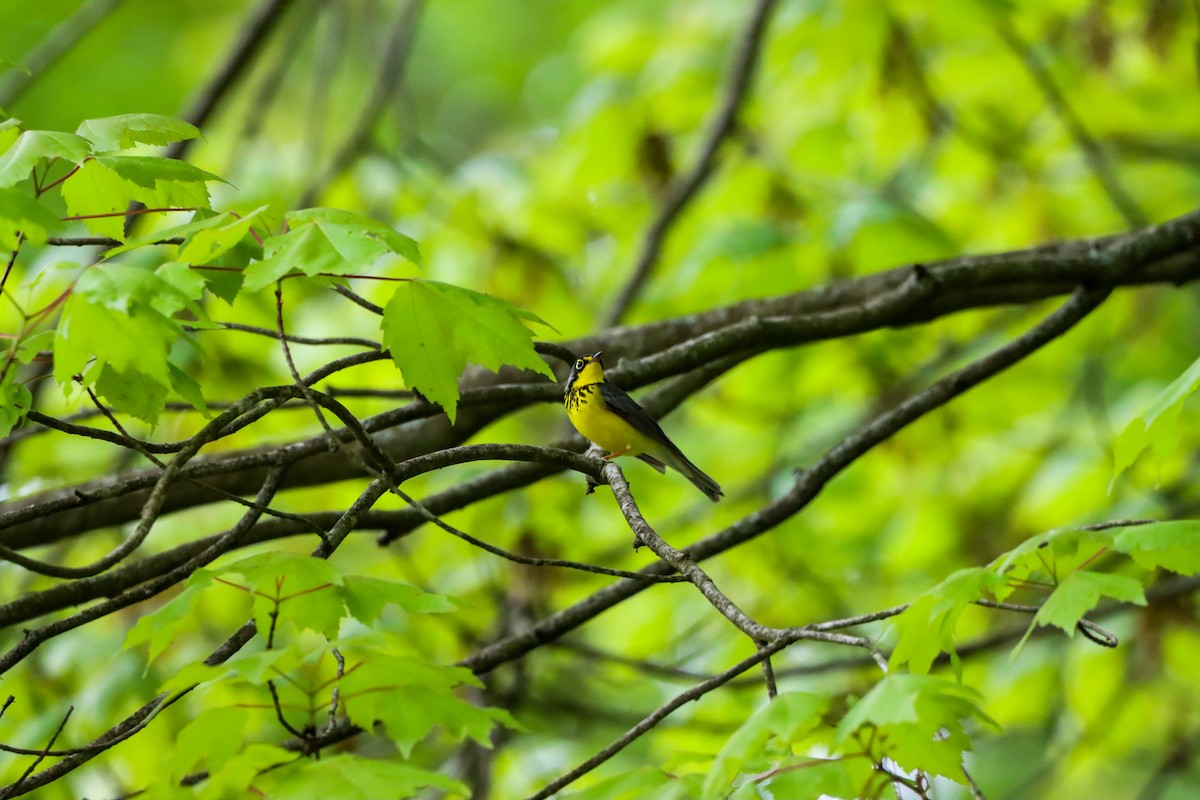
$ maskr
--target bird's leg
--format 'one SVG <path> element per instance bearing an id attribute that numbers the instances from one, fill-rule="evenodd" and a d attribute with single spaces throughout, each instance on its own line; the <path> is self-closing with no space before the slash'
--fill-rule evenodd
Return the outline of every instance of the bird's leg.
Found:
<path id="1" fill-rule="evenodd" d="M 625 455 L 631 451 L 631 447 L 627 445 L 624 449 L 611 452 L 603 457 L 603 460 L 610 461 L 618 457 Z"/>

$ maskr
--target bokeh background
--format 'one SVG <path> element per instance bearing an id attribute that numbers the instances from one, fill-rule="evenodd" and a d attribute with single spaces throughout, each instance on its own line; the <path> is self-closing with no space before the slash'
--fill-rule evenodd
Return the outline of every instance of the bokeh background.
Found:
<path id="1" fill-rule="evenodd" d="M 780 295 L 909 263 L 1122 231 L 1200 206 L 1197 5 L 1184 0 L 949 3 L 783 0 L 772 18 L 741 124 L 721 149 L 716 174 L 674 226 L 646 288 L 623 321 L 657 321 L 750 298 Z M 332 2 L 293 0 L 282 7 L 207 120 L 187 159 L 229 180 L 214 193 L 214 207 L 246 212 L 267 204 L 267 220 L 309 204 L 361 210 L 419 240 L 428 276 L 516 301 L 554 326 L 544 339 L 592 334 L 630 274 L 639 245 L 670 181 L 692 166 L 750 6 L 725 0 Z M 764 624 L 792 625 L 870 611 L 910 600 L 958 568 L 983 565 L 1036 532 L 1127 517 L 1185 518 L 1197 513 L 1195 402 L 1178 419 L 1176 445 L 1112 481 L 1112 441 L 1200 352 L 1198 293 L 1191 285 L 1124 289 L 1067 337 L 887 441 L 831 483 L 811 508 L 706 566 L 719 585 Z M 1194 752 L 1200 741 L 1200 640 L 1192 596 L 1108 617 L 1123 646 L 1112 651 L 1056 634 L 1035 639 L 1013 659 L 1004 645 L 966 656 L 964 674 L 1002 730 L 979 729 L 970 768 L 987 797 L 1189 798 L 1200 790 Z M 790 486 L 792 470 L 809 464 L 860 422 L 1032 324 L 1051 302 L 965 313 L 909 328 L 765 353 L 720 378 L 663 423 L 685 452 L 724 486 L 727 500 L 714 507 L 682 481 L 635 464 L 626 469 L 647 517 L 679 547 L 746 515 Z M 490 752 L 434 736 L 416 749 L 415 761 L 469 780 L 480 797 L 521 797 L 587 757 L 679 690 L 747 655 L 750 645 L 693 590 L 666 585 L 638 595 L 558 642 L 488 676 L 487 701 L 508 707 L 528 730 L 505 734 Z M 73 131 L 82 119 L 137 111 L 187 116 L 251 22 L 257 5 L 229 0 L 6 1 L 0 9 L 0 59 L 43 68 L 0 72 L 0 107 L 29 127 Z M 584 597 L 610 579 L 519 568 L 425 528 L 383 549 L 366 533 L 338 551 L 347 567 L 403 579 L 455 598 L 460 610 L 403 631 L 423 653 L 450 664 L 493 638 Z M 114 653 L 140 610 L 51 642 L 5 680 L 4 692 L 23 698 L 0 722 L 0 738 L 42 741 L 58 722 L 64 697 L 78 705 L 73 724 L 98 732 L 149 697 L 167 672 L 204 655 L 243 619 L 214 599 L 194 630 L 148 672 L 139 653 Z M 608 498 L 584 495 L 579 479 L 560 476 L 451 515 L 454 524 L 511 550 L 633 569 L 646 564 Z M 687 706 L 579 785 L 646 767 L 681 774 L 704 769 L 751 709 L 766 702 L 761 682 L 746 679 Z M 149 784 L 195 706 L 167 710 L 148 730 L 44 795 L 108 797 Z M 9 499 L 129 466 L 104 448 L 46 436 L 6 453 L 3 490 Z M 291 383 L 281 354 L 254 338 L 215 333 L 195 374 L 210 400 L 232 399 L 259 385 Z M 788 675 L 844 655 L 829 645 L 801 644 L 775 659 L 782 689 L 861 694 L 878 676 L 873 666 Z M 293 333 L 377 337 L 379 320 L 315 289 L 289 299 Z M 531 407 L 483 430 L 475 440 L 548 444 L 564 433 L 559 407 Z M 165 520 L 147 547 L 161 550 L 233 520 L 235 509 L 208 507 Z M 293 512 L 346 507 L 359 488 L 350 482 L 287 492 L 280 504 Z M 279 441 L 319 431 L 309 413 L 276 414 L 230 446 Z M 272 327 L 274 308 L 265 294 L 210 308 L 213 317 Z M 969 609 L 958 631 L 963 642 L 1028 624 L 998 611 Z M 361 367 L 341 388 L 399 389 L 392 365 Z M 484 471 L 460 466 L 412 483 L 422 497 Z M 58 553 L 69 560 L 94 558 L 121 537 L 118 530 Z M 3 564 L 5 599 L 46 584 Z M 151 435 L 170 440 L 194 431 L 195 419 L 166 417 Z M 338 354 L 297 350 L 301 372 Z M 381 303 L 390 287 L 364 281 L 354 289 Z M 89 255 L 47 251 L 21 268 Z M 362 417 L 396 401 L 352 398 Z M 937 798 L 967 797 L 966 788 L 939 783 Z M 886 646 L 891 633 L 884 622 L 868 630 Z M 311 540 L 271 545 L 308 551 Z"/>

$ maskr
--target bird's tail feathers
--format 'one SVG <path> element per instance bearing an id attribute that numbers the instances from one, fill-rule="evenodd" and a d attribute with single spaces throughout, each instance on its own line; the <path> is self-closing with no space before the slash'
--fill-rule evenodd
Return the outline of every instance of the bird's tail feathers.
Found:
<path id="1" fill-rule="evenodd" d="M 648 464 L 660 473 L 665 474 L 666 468 L 666 464 L 650 455 L 644 453 L 636 457 Z"/>
<path id="2" fill-rule="evenodd" d="M 718 484 L 710 477 L 695 465 L 681 453 L 677 450 L 673 452 L 660 454 L 663 456 L 662 462 L 678 471 L 692 483 L 712 501 L 716 502 L 723 496 L 723 492 Z"/>

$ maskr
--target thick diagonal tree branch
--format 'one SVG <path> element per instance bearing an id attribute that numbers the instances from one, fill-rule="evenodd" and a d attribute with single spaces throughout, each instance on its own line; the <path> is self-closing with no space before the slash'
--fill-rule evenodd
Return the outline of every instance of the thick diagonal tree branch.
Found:
<path id="1" fill-rule="evenodd" d="M 758 325 L 763 338 L 753 352 L 925 321 L 966 309 L 1031 302 L 1068 292 L 1077 285 L 1129 286 L 1150 283 L 1180 283 L 1200 278 L 1200 250 L 1196 245 L 1200 214 L 1196 212 L 1129 234 L 1071 241 L 1005 253 L 961 257 L 925 266 L 935 288 L 914 304 L 901 292 L 894 307 L 869 311 L 880 298 L 897 292 L 913 274 L 912 267 L 903 267 L 790 295 L 743 302 L 708 311 L 561 343 L 572 352 L 603 350 L 621 361 L 612 378 L 630 390 L 698 367 L 721 355 L 745 354 Z M 14 501 L 0 516 L 0 543 L 15 549 L 42 544 L 135 519 L 158 472 L 144 469 Z M 477 370 L 463 379 L 464 408 L 454 426 L 433 406 L 419 401 L 363 422 L 395 461 L 461 443 L 502 416 L 536 401 L 555 402 L 560 391 L 551 384 L 535 384 L 475 406 L 471 393 L 514 381 L 534 381 L 532 376 L 504 372 L 499 376 Z M 329 453 L 322 437 L 208 458 L 198 457 L 186 469 L 189 476 L 210 478 L 213 486 L 238 494 L 253 492 L 269 465 L 283 458 L 294 464 L 286 486 L 304 486 L 336 481 L 355 475 L 358 469 L 338 453 Z M 218 500 L 196 486 L 175 485 L 162 504 L 164 513 Z M 686 343 L 707 336 L 702 347 L 694 351 Z M 382 358 L 378 352 L 354 357 L 356 361 Z"/>
<path id="2" fill-rule="evenodd" d="M 721 531 L 703 539 L 688 548 L 691 558 L 697 561 L 714 556 L 769 531 L 807 506 L 830 480 L 876 446 L 921 417 L 1018 362 L 1068 330 L 1100 304 L 1109 295 L 1109 288 L 1078 291 L 1061 307 L 1024 335 L 949 375 L 873 420 L 844 439 L 809 468 L 799 472 L 792 487 L 785 495 Z M 575 605 L 554 614 L 521 633 L 488 646 L 461 662 L 478 673 L 490 671 L 500 664 L 520 657 L 536 646 L 555 639 L 645 588 L 623 581 L 596 593 Z M 647 567 L 647 571 L 658 572 L 667 568 L 661 562 Z"/>

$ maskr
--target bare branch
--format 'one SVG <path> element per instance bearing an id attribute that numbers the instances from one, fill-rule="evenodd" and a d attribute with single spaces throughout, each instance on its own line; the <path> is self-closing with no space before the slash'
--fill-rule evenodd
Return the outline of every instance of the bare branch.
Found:
<path id="1" fill-rule="evenodd" d="M 261 516 L 260 508 L 267 506 L 278 491 L 287 469 L 286 464 L 272 468 L 259 491 L 253 507 L 245 512 L 236 526 L 203 551 L 177 567 L 155 579 L 98 604 L 39 628 L 26 630 L 21 641 L 0 658 L 0 674 L 4 673 L 31 653 L 41 644 L 60 634 L 154 596 L 189 576 L 196 569 L 206 565 L 237 544 Z"/>
<path id="2" fill-rule="evenodd" d="M 770 644 L 716 676 L 700 683 L 675 697 L 655 710 L 620 737 L 595 755 L 531 795 L 527 800 L 545 800 L 576 780 L 607 761 L 679 708 L 701 697 L 750 669 L 773 654 L 785 648 L 790 643 L 780 640 Z"/>
<path id="3" fill-rule="evenodd" d="M 1200 253 L 1196 248 L 1200 213 L 1193 213 L 1154 227 L 1117 236 L 1080 240 L 1008 253 L 957 258 L 925 267 L 934 279 L 931 295 L 903 313 L 889 315 L 866 314 L 856 327 L 840 316 L 806 332 L 784 332 L 789 345 L 926 320 L 959 310 L 1057 295 L 1080 283 L 1111 286 L 1160 281 L 1181 282 L 1200 276 Z M 751 318 L 804 318 L 813 314 L 862 307 L 880 295 L 895 291 L 914 275 L 911 266 L 792 295 L 744 302 L 710 311 L 562 343 L 573 352 L 602 349 L 622 359 L 612 378 L 626 388 L 633 388 L 710 363 L 715 354 L 746 346 L 733 332 L 727 346 L 709 340 L 700 357 L 681 347 L 670 358 L 653 362 L 652 371 L 635 360 Z M 138 473 L 107 479 L 12 502 L 9 510 L 0 515 L 0 541 L 12 548 L 51 542 L 80 532 L 135 519 L 154 478 L 147 473 Z M 281 458 L 303 463 L 289 476 L 289 486 L 307 485 L 342 479 L 357 472 L 342 456 L 325 452 L 324 438 L 285 444 L 266 451 L 233 453 L 190 465 L 188 475 L 213 476 L 215 485 L 234 494 L 252 493 L 266 466 Z M 528 398 L 468 408 L 453 426 L 426 403 L 411 404 L 391 415 L 363 421 L 369 431 L 427 415 L 425 423 L 379 437 L 382 445 L 395 460 L 459 443 L 500 417 L 530 402 Z M 186 486 L 175 486 L 163 510 L 175 510 L 210 501 L 210 496 Z M 341 359 L 305 378 L 310 385 L 337 370 L 386 356 L 372 351 Z M 464 398 L 475 389 L 515 380 L 509 373 L 499 378 L 481 371 L 464 379 Z M 547 383 L 530 395 L 555 400 L 557 390 Z"/>
<path id="4" fill-rule="evenodd" d="M 61 734 L 66 724 L 69 720 L 74 710 L 74 706 L 70 706 L 42 751 L 38 753 L 35 759 L 11 786 L 0 792 L 0 797 L 7 797 L 15 795 L 21 787 L 37 767 L 53 749 L 53 745 Z"/>
<path id="5" fill-rule="evenodd" d="M 935 383 L 851 434 L 829 451 L 811 467 L 798 473 L 795 484 L 789 492 L 762 509 L 723 530 L 688 547 L 691 558 L 697 561 L 716 555 L 766 532 L 806 507 L 819 493 L 826 483 L 872 448 L 931 411 L 941 406 L 990 377 L 1010 367 L 1067 331 L 1094 309 L 1108 296 L 1109 289 L 1079 290 L 1070 300 L 1025 334 Z M 521 633 L 492 644 L 461 662 L 478 673 L 489 671 L 499 664 L 522 656 L 538 644 L 558 637 L 619 602 L 641 591 L 641 586 L 627 581 L 604 589 L 572 607 L 554 614 Z M 661 565 L 655 564 L 645 569 L 661 573 Z"/>

